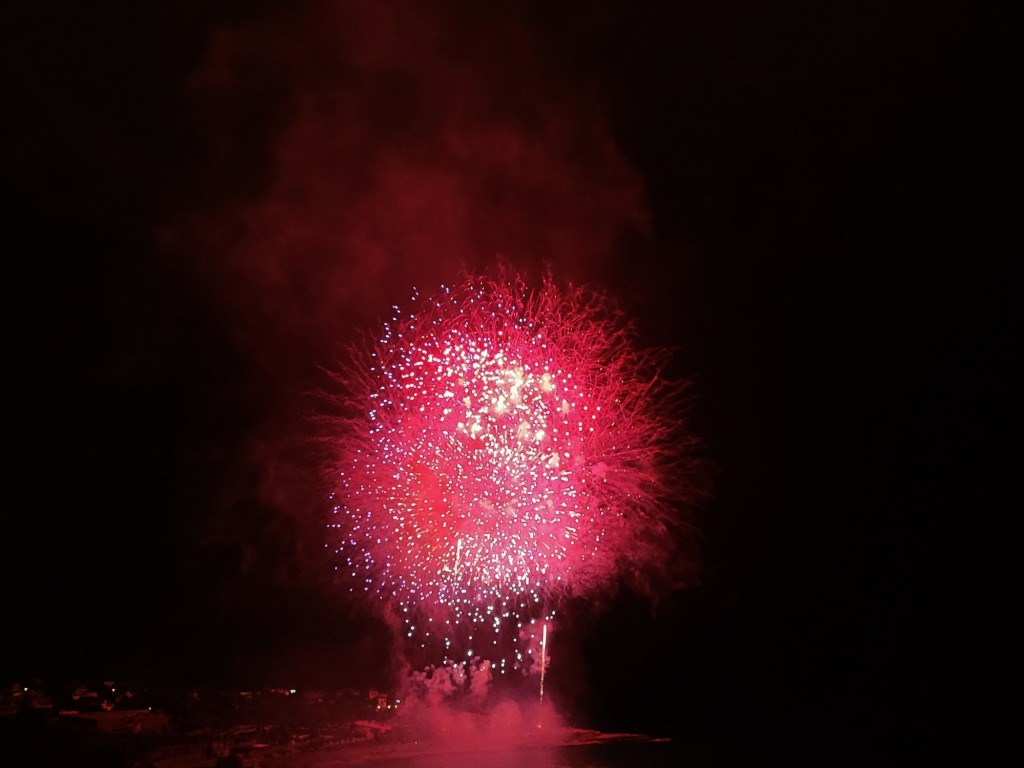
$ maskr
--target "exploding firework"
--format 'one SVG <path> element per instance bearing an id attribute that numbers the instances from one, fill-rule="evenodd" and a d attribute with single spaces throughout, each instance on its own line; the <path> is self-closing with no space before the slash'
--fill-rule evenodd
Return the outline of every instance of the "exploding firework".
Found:
<path id="1" fill-rule="evenodd" d="M 520 277 L 505 273 L 471 279 L 428 298 L 414 297 L 410 311 L 396 311 L 379 336 L 357 350 L 337 379 L 344 385 L 346 416 L 335 422 L 330 442 L 335 507 L 331 522 L 340 569 L 362 589 L 379 596 L 403 620 L 405 634 L 424 647 L 443 642 L 446 657 L 499 656 L 510 645 L 521 662 L 523 647 L 542 633 L 534 623 L 550 619 L 560 603 L 665 564 L 671 557 L 683 485 L 686 438 L 680 413 L 680 389 L 661 378 L 665 352 L 636 349 L 634 329 L 603 295 L 581 288 L 560 289 L 549 276 L 538 290 L 530 290 Z"/>

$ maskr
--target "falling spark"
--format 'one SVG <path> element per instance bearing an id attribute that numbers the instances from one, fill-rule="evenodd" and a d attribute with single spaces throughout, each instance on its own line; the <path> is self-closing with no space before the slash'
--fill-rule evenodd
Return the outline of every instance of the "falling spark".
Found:
<path id="1" fill-rule="evenodd" d="M 547 663 L 547 640 L 548 624 L 545 622 L 542 629 L 541 652 L 540 677 L 539 694 L 539 703 L 543 706 L 544 692 L 544 680 Z"/>

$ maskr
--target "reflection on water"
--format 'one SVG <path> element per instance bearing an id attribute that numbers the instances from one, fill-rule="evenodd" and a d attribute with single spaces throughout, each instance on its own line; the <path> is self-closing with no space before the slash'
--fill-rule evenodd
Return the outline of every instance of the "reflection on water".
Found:
<path id="1" fill-rule="evenodd" d="M 679 751 L 669 742 L 624 742 L 562 747 L 538 747 L 488 751 L 427 753 L 375 760 L 366 764 L 379 768 L 666 768 L 680 766 Z"/>

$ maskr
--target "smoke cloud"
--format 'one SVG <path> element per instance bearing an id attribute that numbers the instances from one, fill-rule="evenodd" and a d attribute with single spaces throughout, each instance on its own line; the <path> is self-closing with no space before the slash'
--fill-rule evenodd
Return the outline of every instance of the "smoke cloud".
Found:
<path id="1" fill-rule="evenodd" d="M 165 251 L 193 284 L 239 375 L 224 377 L 222 399 L 237 425 L 196 460 L 209 462 L 218 475 L 201 535 L 205 546 L 235 548 L 236 581 L 326 585 L 322 519 L 329 507 L 312 469 L 304 429 L 313 406 L 308 399 L 359 332 L 373 329 L 416 290 L 432 290 L 501 259 L 531 279 L 549 270 L 558 281 L 593 284 L 609 281 L 625 240 L 648 232 L 643 182 L 614 144 L 600 88 L 571 57 L 571 41 L 557 40 L 531 3 L 350 1 L 273 4 L 216 28 L 183 91 L 182 104 L 191 128 L 195 189 L 167 220 L 161 234 Z M 297 525 L 254 525 L 253 512 L 299 520 Z M 222 599 L 238 602 L 238 585 L 226 585 Z"/>
<path id="2" fill-rule="evenodd" d="M 647 227 L 642 181 L 614 146 L 597 87 L 559 61 L 539 39 L 539 26 L 520 4 L 441 3 L 309 3 L 297 11 L 269 13 L 212 35 L 204 63 L 189 83 L 189 106 L 196 111 L 198 141 L 207 164 L 206 195 L 173 229 L 210 296 L 230 321 L 238 344 L 278 370 L 288 349 L 297 359 L 278 376 L 298 375 L 302 360 L 325 361 L 354 327 L 376 322 L 416 287 L 428 290 L 503 257 L 526 274 L 537 274 L 542 265 L 552 264 L 559 280 L 601 281 L 620 237 Z"/>

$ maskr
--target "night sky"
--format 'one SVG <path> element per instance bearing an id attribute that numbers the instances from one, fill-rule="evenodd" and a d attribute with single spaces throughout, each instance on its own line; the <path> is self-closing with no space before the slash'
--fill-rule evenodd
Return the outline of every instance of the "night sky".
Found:
<path id="1" fill-rule="evenodd" d="M 996 527 L 995 498 L 1011 458 L 996 451 L 1017 341 L 1019 248 L 996 248 L 993 235 L 1007 208 L 997 192 L 1008 179 L 1009 93 L 997 87 L 1005 49 L 975 20 L 934 3 L 284 2 L 84 4 L 6 9 L 0 29 L 6 428 L 0 681 L 129 678 L 237 685 L 388 686 L 389 635 L 375 614 L 337 588 L 323 544 L 325 504 L 308 438 L 316 391 L 359 332 L 375 329 L 395 305 L 502 257 L 534 278 L 543 271 L 609 292 L 636 322 L 642 343 L 674 349 L 669 375 L 691 380 L 691 428 L 708 469 L 709 496 L 691 512 L 701 553 L 700 578 L 687 588 L 598 595 L 553 642 L 551 681 L 567 708 L 597 727 L 739 740 L 812 738 L 874 755 L 929 743 L 965 656 L 963 640 L 980 621 L 970 563 Z M 665 696 L 670 703 L 654 712 L 634 704 Z"/>

